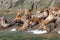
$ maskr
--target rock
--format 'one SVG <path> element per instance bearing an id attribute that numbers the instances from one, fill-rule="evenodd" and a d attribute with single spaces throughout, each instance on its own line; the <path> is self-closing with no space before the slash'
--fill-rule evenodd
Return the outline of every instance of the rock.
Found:
<path id="1" fill-rule="evenodd" d="M 11 1 L 9 0 L 3 0 L 1 1 L 0 2 L 0 9 L 7 9 L 11 7 L 12 5 L 11 6 Z"/>
<path id="2" fill-rule="evenodd" d="M 60 33 L 60 25 L 59 23 L 53 31 L 52 29 L 52 33 Z"/>
<path id="3" fill-rule="evenodd" d="M 57 0 L 44 0 L 46 1 L 42 0 L 0 0 L 0 9 L 23 9 L 27 8 L 31 10 L 34 10 L 32 9 L 37 10 L 48 8 L 55 6 L 59 4 L 60 4 L 60 0 L 56 1 Z"/>
<path id="4" fill-rule="evenodd" d="M 57 25 L 60 24 L 60 18 L 57 19 L 55 24 Z"/>
<path id="5" fill-rule="evenodd" d="M 53 23 L 48 23 L 50 24 L 45 25 L 52 30 L 54 29 L 55 24 Z"/>
<path id="6" fill-rule="evenodd" d="M 60 33 L 60 24 L 58 24 L 56 30 L 55 30 L 59 35 Z"/>
<path id="7" fill-rule="evenodd" d="M 60 24 L 57 25 L 57 30 L 60 30 Z"/>
<path id="8" fill-rule="evenodd" d="M 39 25 L 36 25 L 34 26 L 30 29 L 35 30 L 39 28 Z"/>
<path id="9" fill-rule="evenodd" d="M 39 1 L 34 3 L 34 5 L 35 3 L 34 8 L 39 10 L 40 9 L 44 9 L 49 7 L 49 3 L 53 0 L 49 0 L 49 1 L 47 0 L 43 1 L 45 0 L 41 0 Z"/>
<path id="10" fill-rule="evenodd" d="M 19 5 L 23 4 L 23 0 L 0 0 L 0 9 L 4 9 L 2 8 L 7 9 L 14 8 L 18 6 Z"/>
<path id="11" fill-rule="evenodd" d="M 24 9 L 25 8 L 32 10 L 34 5 L 33 1 L 31 0 L 25 0 L 23 4 L 24 5 Z"/>
<path id="12" fill-rule="evenodd" d="M 60 5 L 60 0 L 55 0 L 54 6 Z"/>

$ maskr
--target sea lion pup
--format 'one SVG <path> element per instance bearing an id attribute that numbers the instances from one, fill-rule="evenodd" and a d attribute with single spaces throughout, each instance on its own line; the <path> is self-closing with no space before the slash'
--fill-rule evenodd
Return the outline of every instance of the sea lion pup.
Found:
<path id="1" fill-rule="evenodd" d="M 16 15 L 16 18 L 13 20 L 13 22 L 11 23 L 11 26 L 15 25 L 16 23 L 20 23 L 24 25 L 21 28 L 17 28 L 17 30 L 20 30 L 21 29 L 21 30 L 25 30 L 26 29 L 25 27 L 29 26 L 29 25 L 27 25 L 28 23 L 27 20 L 29 20 L 31 18 L 31 15 L 28 9 L 24 9 L 24 16 L 22 16 L 20 15 L 21 11 L 18 12 L 18 14 Z M 27 23 L 26 23 L 27 22 Z M 25 25 L 26 24 L 26 25 Z M 25 29 L 24 29 L 25 28 Z"/>
<path id="2" fill-rule="evenodd" d="M 40 18 L 38 17 L 32 17 L 30 20 L 30 26 L 33 26 L 39 23 L 40 22 Z"/>
<path id="3" fill-rule="evenodd" d="M 24 21 L 24 23 L 22 27 L 16 29 L 19 31 L 23 31 L 27 29 L 29 25 L 30 21 L 31 15 L 30 11 L 28 9 L 24 9 L 24 16 L 22 17 L 22 21 Z"/>
<path id="4" fill-rule="evenodd" d="M 50 29 L 46 27 L 46 23 L 47 24 L 52 21 L 53 21 L 55 17 L 52 11 L 54 10 L 50 9 L 48 10 L 49 12 L 47 18 L 44 19 L 46 20 L 44 20 L 39 24 L 40 26 L 38 29 L 44 28 L 43 29 L 47 30 L 47 32 L 50 32 Z"/>
<path id="5" fill-rule="evenodd" d="M 14 20 L 13 21 L 17 20 L 21 20 L 22 18 L 20 14 L 21 14 L 21 10 L 19 11 L 18 12 Z"/>
<path id="6" fill-rule="evenodd" d="M 60 10 L 60 6 L 56 6 L 58 7 L 54 7 L 49 10 L 49 14 L 47 18 L 44 18 L 46 19 L 39 24 L 40 25 L 39 29 L 42 28 L 48 31 L 49 33 L 50 31 L 50 29 L 45 26 L 47 24 L 52 21 L 57 17 L 55 16 L 59 14 L 58 10 L 59 12 Z"/>
<path id="7" fill-rule="evenodd" d="M 55 7 L 54 6 L 52 10 L 55 10 L 53 11 L 55 18 L 56 18 L 60 17 L 60 5 L 59 5 Z"/>
<path id="8" fill-rule="evenodd" d="M 45 14 L 45 11 L 44 14 L 41 14 L 39 17 L 34 17 L 31 14 L 28 9 L 25 9 L 25 13 L 24 13 L 26 17 L 27 20 L 25 21 L 25 23 L 23 24 L 23 26 L 17 29 L 18 30 L 22 31 L 23 30 L 27 29 L 30 25 L 31 27 L 34 26 L 35 24 L 38 24 L 40 22 L 40 19 L 44 16 L 44 17 L 49 14 Z M 26 25 L 27 23 L 28 25 Z M 28 17 L 28 18 L 27 18 Z M 28 21 L 27 21 L 28 20 Z"/>
<path id="9" fill-rule="evenodd" d="M 30 19 L 25 21 L 22 27 L 21 27 L 16 30 L 20 31 L 24 31 L 28 29 L 29 28 L 33 28 L 34 25 L 38 24 L 40 20 L 38 19 L 40 18 L 32 18 Z"/>
<path id="10" fill-rule="evenodd" d="M 32 27 L 40 22 L 40 21 L 43 16 L 43 15 L 46 16 L 46 15 L 43 14 L 38 17 L 34 17 L 33 14 L 32 16 L 28 9 L 25 9 L 25 13 L 24 13 L 26 17 L 25 18 L 27 19 L 24 23 L 22 27 L 21 27 L 16 30 L 24 31 L 26 29 L 30 27 Z M 28 21 L 27 22 L 27 20 L 28 20 Z"/>
<path id="11" fill-rule="evenodd" d="M 6 18 L 5 20 L 4 16 L 0 18 L 0 23 L 1 27 L 0 28 L 4 29 L 9 27 L 10 25 L 9 23 L 8 25 Z"/>
<path id="12" fill-rule="evenodd" d="M 11 24 L 10 22 L 10 26 L 12 26 L 16 24 L 17 23 L 23 24 L 22 17 L 20 14 L 21 14 L 21 10 L 19 11 L 18 12 L 15 18 L 12 22 Z"/>
<path id="13" fill-rule="evenodd" d="M 22 17 L 23 19 L 26 18 L 26 20 L 23 25 L 23 26 L 17 29 L 17 30 L 22 31 L 23 31 L 28 28 L 30 27 L 33 28 L 33 26 L 39 23 L 41 18 L 43 17 L 43 14 L 38 17 L 33 17 L 35 16 L 31 15 L 30 11 L 28 9 L 24 9 L 25 13 L 24 12 L 25 16 L 26 17 Z M 46 15 L 45 14 L 45 16 L 46 16 Z"/>

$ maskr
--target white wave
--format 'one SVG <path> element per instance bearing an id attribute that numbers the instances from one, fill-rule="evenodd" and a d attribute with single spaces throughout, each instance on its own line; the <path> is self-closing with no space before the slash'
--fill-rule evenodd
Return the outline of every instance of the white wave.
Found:
<path id="1" fill-rule="evenodd" d="M 16 29 L 14 28 L 9 31 L 16 31 Z"/>
<path id="2" fill-rule="evenodd" d="M 46 34 L 48 32 L 45 30 L 30 30 L 26 32 L 32 32 L 34 34 Z M 9 31 L 16 31 L 16 29 L 14 28 Z"/>
<path id="3" fill-rule="evenodd" d="M 48 32 L 45 30 L 31 30 L 26 32 L 32 32 L 34 34 L 44 34 Z"/>
<path id="4" fill-rule="evenodd" d="M 60 31 L 58 31 L 58 34 L 60 34 Z"/>

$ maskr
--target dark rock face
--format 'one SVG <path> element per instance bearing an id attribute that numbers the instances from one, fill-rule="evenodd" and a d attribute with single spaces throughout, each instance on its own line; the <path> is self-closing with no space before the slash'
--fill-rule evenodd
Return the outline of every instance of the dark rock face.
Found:
<path id="1" fill-rule="evenodd" d="M 36 10 L 43 9 L 53 7 L 55 5 L 60 4 L 60 1 L 52 0 L 0 0 L 0 9 L 23 9 L 27 8 L 31 10 L 34 9 L 38 9 Z"/>

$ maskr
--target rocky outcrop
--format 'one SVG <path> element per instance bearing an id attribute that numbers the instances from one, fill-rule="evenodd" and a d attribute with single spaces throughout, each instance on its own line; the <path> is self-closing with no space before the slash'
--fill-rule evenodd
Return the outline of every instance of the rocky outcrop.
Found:
<path id="1" fill-rule="evenodd" d="M 60 3 L 60 1 L 58 0 L 59 1 L 53 0 L 0 0 L 0 9 L 23 9 L 27 8 L 31 10 L 34 9 L 40 10 L 41 9 L 49 8 L 54 6 L 55 5 Z"/>

